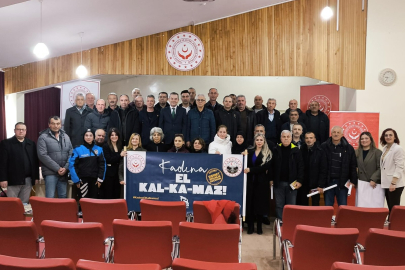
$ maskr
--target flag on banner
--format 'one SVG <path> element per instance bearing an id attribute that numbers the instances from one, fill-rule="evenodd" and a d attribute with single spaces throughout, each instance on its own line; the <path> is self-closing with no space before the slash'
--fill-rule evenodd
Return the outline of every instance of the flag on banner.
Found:
<path id="1" fill-rule="evenodd" d="M 355 112 L 336 112 L 334 111 L 330 113 L 330 126 L 341 126 L 343 129 L 343 135 L 350 144 L 356 149 L 358 148 L 359 139 L 362 132 L 367 131 L 371 133 L 375 141 L 376 147 L 378 147 L 379 135 L 379 113 Z"/>
<path id="2" fill-rule="evenodd" d="M 310 109 L 310 104 L 313 100 L 319 102 L 320 106 L 320 111 L 324 112 L 328 117 L 331 111 L 339 111 L 339 85 L 333 84 L 318 84 L 320 85 L 301 86 L 300 91 L 300 101 L 301 111 L 305 112 Z"/>
<path id="3" fill-rule="evenodd" d="M 126 161 L 126 197 L 128 210 L 140 211 L 140 207 L 139 200 L 144 199 L 166 201 L 185 201 L 188 212 L 192 212 L 193 202 L 196 201 L 219 200 L 231 200 L 236 202 L 243 206 L 243 190 L 244 184 L 243 159 L 243 155 L 234 155 L 228 154 L 220 155 L 173 153 L 164 153 L 133 151 L 128 151 Z"/>
<path id="4" fill-rule="evenodd" d="M 82 81 L 76 81 L 71 83 L 63 84 L 61 89 L 60 116 L 63 125 L 64 124 L 65 114 L 67 109 L 75 105 L 76 94 L 82 93 L 85 98 L 87 93 L 93 93 L 95 97 L 95 103 L 99 99 L 100 93 L 100 81 L 94 80 Z"/>

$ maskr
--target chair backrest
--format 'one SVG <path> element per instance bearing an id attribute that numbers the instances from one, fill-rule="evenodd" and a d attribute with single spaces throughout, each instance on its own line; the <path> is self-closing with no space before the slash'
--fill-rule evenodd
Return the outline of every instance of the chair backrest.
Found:
<path id="1" fill-rule="evenodd" d="M 366 208 L 351 206 L 339 206 L 336 217 L 336 221 L 335 228 L 357 228 L 359 231 L 359 237 L 357 240 L 358 243 L 365 245 L 365 240 L 367 235 L 370 228 L 383 228 L 386 219 L 388 214 L 388 208 Z"/>
<path id="2" fill-rule="evenodd" d="M 205 206 L 203 201 L 194 201 L 193 204 L 193 209 L 194 223 L 199 223 L 212 224 L 212 220 L 211 216 L 209 212 Z M 240 217 L 240 205 L 236 203 L 235 205 L 234 212 L 237 218 L 237 224 L 240 224 L 239 215 Z"/>
<path id="3" fill-rule="evenodd" d="M 180 225 L 180 237 L 181 241 L 180 246 L 180 257 L 182 258 L 196 260 L 213 262 L 234 263 L 238 263 L 238 248 L 240 228 L 238 224 L 207 224 L 183 222 Z"/>
<path id="4" fill-rule="evenodd" d="M 405 231 L 405 206 L 401 206 L 397 205 L 393 207 L 391 211 L 389 221 L 390 221 L 389 225 L 389 229 L 392 230 L 401 231 Z"/>
<path id="5" fill-rule="evenodd" d="M 0 221 L 0 237 L 1 241 L 0 246 L 0 254 L 10 256 L 26 258 L 36 258 L 37 256 L 38 245 L 36 239 L 37 241 L 37 233 L 36 228 L 34 223 L 29 221 Z"/>
<path id="6" fill-rule="evenodd" d="M 114 262 L 126 264 L 133 263 L 140 263 L 144 264 L 155 263 L 159 264 L 163 268 L 171 267 L 172 257 L 171 259 L 172 243 L 172 224 L 168 221 L 143 221 L 121 220 L 114 220 L 113 224 L 114 236 Z"/>
<path id="7" fill-rule="evenodd" d="M 0 269 L 5 270 L 21 270 L 25 269 L 34 270 L 76 270 L 75 266 L 72 260 L 66 258 L 44 259 L 40 259 L 22 258 L 0 255 Z"/>
<path id="8" fill-rule="evenodd" d="M 352 262 L 354 247 L 359 233 L 358 229 L 352 228 L 339 229 L 335 228 L 325 228 L 303 225 L 297 225 L 295 232 L 295 240 L 292 259 L 292 269 L 301 270 L 326 269 L 330 269 L 332 265 L 335 261 L 348 262 Z"/>
<path id="9" fill-rule="evenodd" d="M 332 266 L 331 270 L 401 270 L 405 269 L 405 267 L 403 266 L 380 266 L 366 265 L 362 265 L 350 263 L 335 262 Z"/>
<path id="10" fill-rule="evenodd" d="M 83 215 L 83 222 L 98 222 L 103 224 L 104 230 L 104 236 L 105 238 L 113 236 L 113 229 L 112 224 L 114 219 L 122 219 L 127 220 L 128 218 L 127 202 L 123 199 L 117 199 L 103 200 L 99 199 L 81 198 L 80 203 Z"/>
<path id="11" fill-rule="evenodd" d="M 9 197 L 0 197 L 0 221 L 24 221 L 25 219 L 24 212 L 24 208 L 21 199 L 17 198 Z"/>
<path id="12" fill-rule="evenodd" d="M 321 227 L 331 227 L 331 221 L 334 210 L 332 206 L 305 206 L 289 205 L 285 205 L 283 211 L 282 240 L 289 239 L 294 245 L 294 235 L 295 229 L 297 225 L 305 225 Z"/>
<path id="13" fill-rule="evenodd" d="M 100 223 L 77 223 L 54 221 L 46 220 L 42 222 L 42 228 L 46 244 L 46 258 L 71 258 L 75 264 L 80 259 L 86 259 L 96 261 L 104 261 L 104 255 L 105 251 L 103 227 Z"/>
<path id="14" fill-rule="evenodd" d="M 140 205 L 142 217 L 142 221 L 172 221 L 172 236 L 179 235 L 179 223 L 186 221 L 186 206 L 185 202 L 181 201 L 176 201 L 172 202 L 166 201 L 160 201 L 146 200 L 142 199 L 140 202 Z"/>
<path id="15" fill-rule="evenodd" d="M 73 199 L 48 198 L 32 196 L 30 200 L 33 212 L 33 220 L 37 228 L 38 233 L 43 236 L 41 224 L 43 220 L 49 220 L 69 222 L 78 222 L 77 210 L 78 212 L 77 202 Z"/>
<path id="16" fill-rule="evenodd" d="M 161 270 L 162 268 L 157 264 L 127 264 L 107 263 L 91 261 L 81 259 L 77 262 L 76 269 L 79 270 Z"/>
<path id="17" fill-rule="evenodd" d="M 364 254 L 364 264 L 373 265 L 390 266 L 394 266 L 405 265 L 404 246 L 405 248 L 405 232 L 399 231 L 395 231 L 380 229 L 370 229 L 368 235 L 366 239 L 366 250 Z"/>
<path id="18" fill-rule="evenodd" d="M 172 269 L 175 270 L 257 270 L 257 267 L 255 263 L 225 263 L 209 262 L 199 261 L 181 258 L 177 258 L 173 260 Z"/>

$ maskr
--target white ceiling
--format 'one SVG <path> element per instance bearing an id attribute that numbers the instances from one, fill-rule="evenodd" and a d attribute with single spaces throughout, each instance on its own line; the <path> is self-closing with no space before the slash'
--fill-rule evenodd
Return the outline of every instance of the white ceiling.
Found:
<path id="1" fill-rule="evenodd" d="M 293 0 L 216 0 L 207 4 L 185 2 L 181 0 L 43 0 L 43 41 L 48 47 L 50 51 L 49 57 L 54 57 L 80 51 L 80 41 L 79 32 L 84 32 L 83 43 L 83 49 L 88 49 L 131 39 L 165 31 L 189 25 L 193 22 L 197 24 L 229 16 Z M 38 61 L 32 53 L 34 47 L 40 40 L 40 4 L 38 0 L 0 0 L 0 68 L 16 66 L 31 62 Z"/>

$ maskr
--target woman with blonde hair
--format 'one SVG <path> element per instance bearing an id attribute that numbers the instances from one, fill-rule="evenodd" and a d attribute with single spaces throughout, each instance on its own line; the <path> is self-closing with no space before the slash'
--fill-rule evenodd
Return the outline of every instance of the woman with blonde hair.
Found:
<path id="1" fill-rule="evenodd" d="M 129 141 L 127 148 L 127 151 L 145 151 L 147 150 L 142 147 L 141 137 L 140 134 L 136 133 L 133 133 L 130 138 Z"/>
<path id="2" fill-rule="evenodd" d="M 269 174 L 271 174 L 271 165 L 272 153 L 267 144 L 264 134 L 259 133 L 254 136 L 254 143 L 252 148 L 248 150 L 248 162 L 247 167 L 244 171 L 247 175 L 247 195 L 246 199 L 247 203 L 246 208 L 247 209 L 246 214 L 248 226 L 248 234 L 252 234 L 254 230 L 254 223 L 255 217 L 257 222 L 257 234 L 262 234 L 262 224 L 263 216 L 268 214 L 269 210 L 270 180 Z"/>

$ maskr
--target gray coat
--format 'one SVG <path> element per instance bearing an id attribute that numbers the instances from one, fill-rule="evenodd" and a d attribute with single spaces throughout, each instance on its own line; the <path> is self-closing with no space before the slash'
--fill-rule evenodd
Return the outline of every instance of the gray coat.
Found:
<path id="1" fill-rule="evenodd" d="M 358 174 L 359 180 L 370 182 L 370 180 L 372 180 L 377 183 L 381 185 L 381 179 L 380 160 L 382 153 L 383 152 L 379 149 L 373 148 L 375 149 L 370 149 L 369 152 L 363 162 L 363 153 L 361 149 L 356 149 L 355 151 L 357 160 L 358 170 Z"/>
<path id="2" fill-rule="evenodd" d="M 87 115 L 84 126 L 85 130 L 91 129 L 91 130 L 94 134 L 97 129 L 102 129 L 106 131 L 107 133 L 107 127 L 110 119 L 110 115 L 108 112 L 108 110 L 104 110 L 103 114 L 98 113 L 97 109 L 92 111 L 92 112 Z"/>
<path id="3" fill-rule="evenodd" d="M 75 147 L 79 146 L 83 144 L 83 138 L 85 131 L 84 126 L 87 115 L 89 114 L 94 110 L 92 110 L 86 106 L 81 115 L 76 106 L 72 107 L 67 109 L 66 111 L 64 125 L 64 129 L 66 133 L 70 138 L 72 143 L 72 146 Z"/>
<path id="4" fill-rule="evenodd" d="M 68 169 L 69 165 L 69 159 L 72 154 L 72 145 L 69 136 L 62 130 L 60 130 L 59 137 L 59 142 L 56 138 L 52 133 L 49 128 L 40 133 L 37 143 L 37 151 L 38 157 L 42 165 L 42 173 L 44 176 L 49 175 L 58 175 L 58 171 L 61 167 L 67 169 Z"/>

